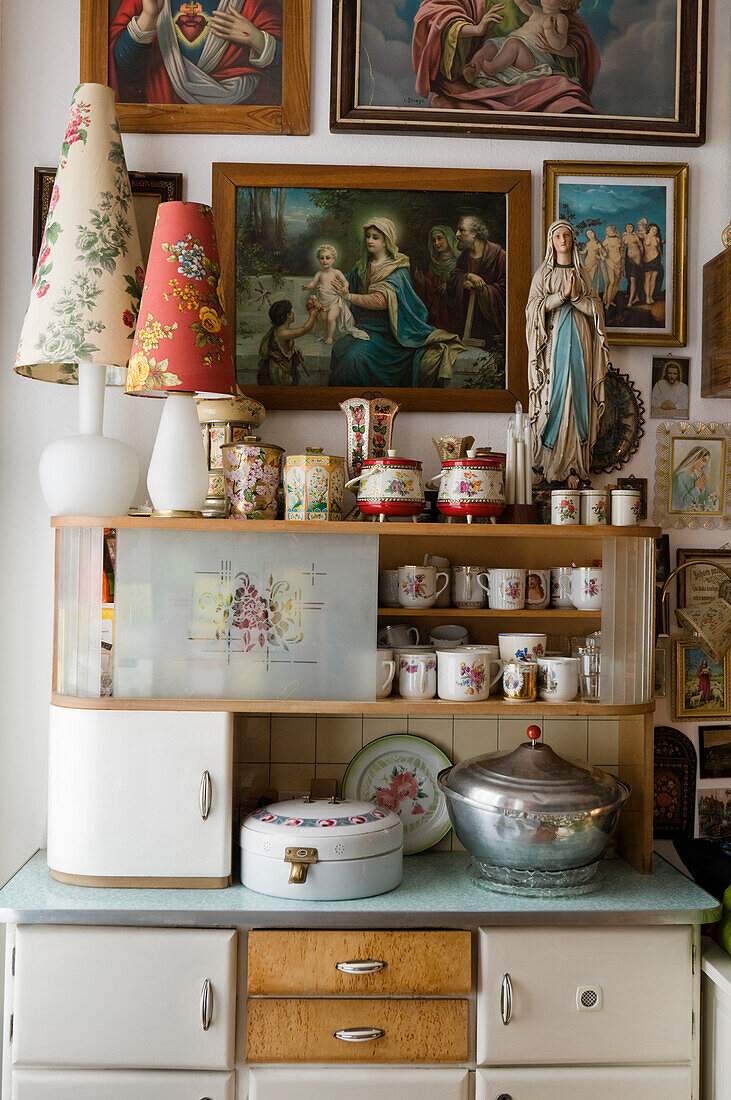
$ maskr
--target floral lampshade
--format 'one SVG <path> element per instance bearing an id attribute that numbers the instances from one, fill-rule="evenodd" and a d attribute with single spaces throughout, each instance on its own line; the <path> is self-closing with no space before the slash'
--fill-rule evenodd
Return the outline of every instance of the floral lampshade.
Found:
<path id="1" fill-rule="evenodd" d="M 144 277 L 142 259 L 131 191 L 115 108 L 114 92 L 104 84 L 80 84 L 73 96 L 40 251 L 14 367 L 19 374 L 48 381 L 76 384 L 80 362 L 107 366 L 106 384 L 124 384 Z"/>
<path id="2" fill-rule="evenodd" d="M 126 393 L 141 396 L 165 396 L 166 392 L 193 392 L 227 396 L 236 394 L 235 372 L 228 327 L 220 286 L 220 267 L 212 211 L 209 206 L 191 202 L 168 202 L 160 205 L 156 218 L 126 385 Z"/>

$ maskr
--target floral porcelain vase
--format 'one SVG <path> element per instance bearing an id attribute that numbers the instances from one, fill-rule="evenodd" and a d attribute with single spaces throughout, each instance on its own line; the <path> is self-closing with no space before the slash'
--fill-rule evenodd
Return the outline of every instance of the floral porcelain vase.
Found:
<path id="1" fill-rule="evenodd" d="M 353 397 L 346 400 L 339 404 L 346 417 L 347 425 L 346 463 L 347 477 L 351 479 L 361 475 L 364 460 L 386 457 L 391 446 L 393 422 L 399 407 L 394 401 L 379 397 L 369 399 Z"/>
<path id="2" fill-rule="evenodd" d="M 277 492 L 281 483 L 283 449 L 277 446 L 262 444 L 256 436 L 247 436 L 242 442 L 225 444 L 221 447 L 226 497 L 230 517 L 243 520 L 254 519 L 275 520 L 278 512 Z"/>
<path id="3" fill-rule="evenodd" d="M 342 521 L 345 478 L 345 461 L 343 457 L 323 454 L 321 448 L 308 448 L 304 455 L 290 455 L 286 458 L 284 474 L 285 488 L 285 519 L 290 520 Z"/>

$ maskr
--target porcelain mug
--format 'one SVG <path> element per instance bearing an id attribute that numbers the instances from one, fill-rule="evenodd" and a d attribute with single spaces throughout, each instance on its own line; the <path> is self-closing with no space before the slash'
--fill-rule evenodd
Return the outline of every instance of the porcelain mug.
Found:
<path id="1" fill-rule="evenodd" d="M 455 624 L 446 624 L 434 628 L 430 635 L 430 642 L 436 650 L 450 650 L 466 644 L 468 640 L 468 631 L 462 626 Z"/>
<path id="2" fill-rule="evenodd" d="M 379 570 L 378 579 L 378 597 L 380 606 L 395 607 L 399 607 L 398 592 L 398 569 Z"/>
<path id="3" fill-rule="evenodd" d="M 435 566 L 429 565 L 406 565 L 399 567 L 399 585 L 398 598 L 401 606 L 411 608 L 430 608 L 434 605 L 439 594 L 445 590 L 449 584 L 449 575 L 445 572 L 437 570 Z M 439 578 L 443 578 L 443 583 L 438 585 Z"/>
<path id="4" fill-rule="evenodd" d="M 530 569 L 526 570 L 525 608 L 536 610 L 544 609 L 549 606 L 551 595 L 550 569 Z"/>
<path id="5" fill-rule="evenodd" d="M 503 663 L 512 662 L 534 662 L 545 656 L 547 640 L 547 634 L 531 633 L 499 633 L 498 638 L 500 657 Z"/>
<path id="6" fill-rule="evenodd" d="M 518 610 L 524 608 L 525 596 L 526 569 L 493 568 L 488 571 L 488 586 L 484 586 L 488 593 L 489 605 L 491 609 Z M 478 577 L 478 583 L 482 584 L 482 580 Z"/>
<path id="7" fill-rule="evenodd" d="M 535 701 L 537 697 L 537 666 L 535 662 L 510 661 L 503 665 L 503 696 L 506 701 L 527 702 Z"/>
<path id="8" fill-rule="evenodd" d="M 578 525 L 580 521 L 580 490 L 562 489 L 551 491 L 551 523 L 557 525 Z"/>
<path id="9" fill-rule="evenodd" d="M 379 647 L 376 652 L 376 699 L 382 699 L 387 697 L 391 694 L 396 666 L 393 657 L 393 650 L 389 648 L 381 648 Z"/>
<path id="10" fill-rule="evenodd" d="M 451 586 L 452 602 L 455 607 L 466 609 L 479 609 L 487 606 L 487 592 L 477 579 L 486 576 L 486 567 L 477 565 L 465 565 L 452 567 L 452 582 Z"/>
<path id="11" fill-rule="evenodd" d="M 450 562 L 448 558 L 429 554 L 425 554 L 424 561 L 424 565 L 431 565 L 444 572 L 451 578 Z M 448 584 L 446 588 L 439 593 L 433 607 L 442 608 L 450 607 L 450 585 Z"/>
<path id="12" fill-rule="evenodd" d="M 419 652 L 406 650 L 398 654 L 399 686 L 400 695 L 405 698 L 414 698 L 429 699 L 435 696 L 437 687 L 436 656 L 434 652 Z"/>
<path id="13" fill-rule="evenodd" d="M 437 651 L 438 669 L 438 695 L 442 699 L 458 702 L 483 701 L 488 698 L 491 688 L 501 676 L 502 666 L 500 661 L 492 659 L 486 647 L 472 646 L 448 650 Z M 492 670 L 496 664 L 498 669 L 492 678 Z"/>
<path id="14" fill-rule="evenodd" d="M 559 582 L 562 593 L 569 596 L 574 607 L 580 610 L 600 611 L 602 603 L 602 567 L 577 567 L 560 577 Z"/>
<path id="15" fill-rule="evenodd" d="M 627 490 L 623 489 L 611 491 L 611 514 L 612 526 L 636 525 L 640 523 L 642 508 L 641 494 L 639 490 Z"/>
<path id="16" fill-rule="evenodd" d="M 573 608 L 573 604 L 569 595 L 562 593 L 560 585 L 560 576 L 572 573 L 572 566 L 557 566 L 551 568 L 551 606 L 558 608 Z"/>
<path id="17" fill-rule="evenodd" d="M 391 648 L 411 646 L 420 644 L 420 636 L 418 628 L 404 624 L 393 624 L 381 628 L 378 632 L 377 639 L 379 646 L 391 647 Z"/>
<path id="18" fill-rule="evenodd" d="M 581 498 L 581 525 L 607 525 L 609 521 L 609 510 L 606 490 L 600 489 L 580 490 Z"/>
<path id="19" fill-rule="evenodd" d="M 538 686 L 541 699 L 553 702 L 568 702 L 576 698 L 579 688 L 579 659 L 574 657 L 547 657 L 538 660 Z"/>

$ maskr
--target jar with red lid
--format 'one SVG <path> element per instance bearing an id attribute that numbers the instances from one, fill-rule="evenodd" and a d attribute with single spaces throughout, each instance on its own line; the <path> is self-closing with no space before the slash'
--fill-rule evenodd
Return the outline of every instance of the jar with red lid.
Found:
<path id="1" fill-rule="evenodd" d="M 469 524 L 473 517 L 491 518 L 500 515 L 505 507 L 505 454 L 495 452 L 468 450 L 467 457 L 445 461 L 439 474 L 426 484 L 430 489 L 439 483 L 437 506 L 440 512 L 450 517 L 466 517 Z"/>
<path id="2" fill-rule="evenodd" d="M 411 516 L 415 520 L 423 510 L 425 502 L 422 475 L 422 462 L 398 457 L 395 450 L 389 450 L 386 458 L 364 460 L 361 475 L 347 482 L 345 488 L 351 488 L 358 483 L 357 500 L 360 511 L 367 515 L 378 515 L 381 522 L 387 517 L 402 518 Z"/>

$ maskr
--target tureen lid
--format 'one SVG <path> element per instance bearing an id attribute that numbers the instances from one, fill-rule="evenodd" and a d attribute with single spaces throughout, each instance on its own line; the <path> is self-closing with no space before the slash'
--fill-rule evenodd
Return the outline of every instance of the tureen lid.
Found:
<path id="1" fill-rule="evenodd" d="M 527 732 L 531 739 L 511 751 L 492 753 L 463 762 L 439 774 L 439 784 L 448 793 L 488 809 L 512 814 L 527 813 L 567 813 L 603 810 L 626 801 L 630 788 L 616 777 L 593 766 L 571 761 L 554 752 L 548 745 L 536 742 L 541 732 L 538 726 L 530 726 Z"/>
<path id="2" fill-rule="evenodd" d="M 383 466 L 392 467 L 394 466 L 417 469 L 422 469 L 422 461 L 397 457 L 395 450 L 388 450 L 387 457 L 367 459 L 362 462 L 363 467 Z"/>
<path id="3" fill-rule="evenodd" d="M 293 465 L 300 464 L 304 461 L 316 459 L 333 464 L 339 464 L 344 466 L 346 459 L 342 456 L 324 454 L 322 447 L 306 447 L 304 454 L 292 454 L 287 456 L 285 460 L 285 465 Z"/>
<path id="4" fill-rule="evenodd" d="M 377 807 L 371 802 L 352 800 L 307 799 L 300 798 L 273 803 L 249 815 L 244 823 L 247 829 L 281 835 L 282 831 L 295 833 L 299 838 L 336 833 L 341 836 L 359 835 L 378 832 L 401 825 L 399 817 L 391 811 Z"/>
<path id="5" fill-rule="evenodd" d="M 243 449 L 245 453 L 252 449 L 267 449 L 279 451 L 283 453 L 283 448 L 271 443 L 263 443 L 260 437 L 254 434 L 248 434 L 238 441 L 226 443 L 221 445 L 221 450 L 228 450 Z"/>
<path id="6" fill-rule="evenodd" d="M 201 424 L 218 422 L 249 425 L 256 428 L 265 420 L 266 413 L 263 405 L 259 402 L 246 396 L 237 389 L 237 394 L 223 398 L 202 396 L 196 399 L 199 420 Z"/>
<path id="7" fill-rule="evenodd" d="M 494 452 L 487 454 L 470 451 L 468 457 L 453 459 L 448 459 L 443 462 L 443 467 L 449 468 L 451 467 L 498 468 L 506 464 L 506 456 L 504 453 Z"/>

